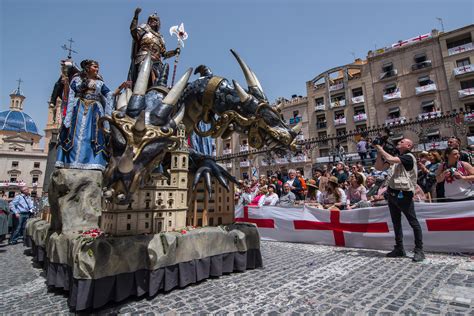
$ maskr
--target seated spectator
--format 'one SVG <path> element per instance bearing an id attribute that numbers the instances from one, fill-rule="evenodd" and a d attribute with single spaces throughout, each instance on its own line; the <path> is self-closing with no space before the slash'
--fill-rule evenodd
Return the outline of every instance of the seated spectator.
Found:
<path id="1" fill-rule="evenodd" d="M 385 178 L 383 177 L 368 176 L 367 179 L 367 191 L 366 195 L 369 201 L 370 199 L 370 197 L 377 195 L 380 188 L 385 180 Z"/>
<path id="2" fill-rule="evenodd" d="M 263 197 L 259 199 L 258 205 L 261 206 L 273 206 L 277 204 L 279 200 L 279 198 L 277 194 L 275 193 L 276 187 L 274 184 L 270 184 L 268 187 L 268 191 Z"/>
<path id="3" fill-rule="evenodd" d="M 359 203 L 362 202 L 367 202 L 367 198 L 366 193 L 367 191 L 363 184 L 364 179 L 360 173 L 356 173 L 351 175 L 349 179 L 350 184 L 346 190 L 347 202 L 347 209 L 350 209 L 360 207 L 366 207 L 370 206 L 370 203 Z"/>
<path id="4" fill-rule="evenodd" d="M 238 205 L 247 205 L 251 203 L 253 198 L 253 196 L 250 185 L 245 185 L 243 191 L 240 196 L 238 203 Z"/>
<path id="5" fill-rule="evenodd" d="M 276 188 L 276 191 L 275 191 L 279 197 L 282 195 L 282 181 L 279 180 L 277 174 L 273 174 L 270 179 L 270 184 L 274 184 Z"/>
<path id="6" fill-rule="evenodd" d="M 344 209 L 346 204 L 346 196 L 343 190 L 339 186 L 337 177 L 333 176 L 329 178 L 328 183 L 326 187 L 326 191 L 321 194 L 321 198 L 319 208 L 329 209 L 334 208 Z"/>
<path id="7" fill-rule="evenodd" d="M 321 194 L 316 184 L 316 180 L 312 179 L 310 179 L 307 184 L 308 190 L 307 194 L 306 195 L 306 201 L 312 202 L 316 202 Z"/>
<path id="8" fill-rule="evenodd" d="M 444 183 L 444 194 L 447 201 L 457 201 L 474 199 L 474 190 L 473 186 L 474 176 L 474 167 L 467 162 L 460 160 L 460 151 L 456 148 L 448 148 L 445 151 L 445 162 L 438 167 L 436 178 L 438 183 Z"/>
<path id="9" fill-rule="evenodd" d="M 258 206 L 259 204 L 259 202 L 266 194 L 268 192 L 266 186 L 262 187 L 260 187 L 255 196 L 252 200 L 249 206 Z"/>
<path id="10" fill-rule="evenodd" d="M 282 195 L 279 200 L 279 205 L 282 206 L 293 206 L 295 203 L 296 198 L 293 192 L 291 192 L 290 187 L 288 183 L 285 183 L 283 186 L 283 191 Z"/>

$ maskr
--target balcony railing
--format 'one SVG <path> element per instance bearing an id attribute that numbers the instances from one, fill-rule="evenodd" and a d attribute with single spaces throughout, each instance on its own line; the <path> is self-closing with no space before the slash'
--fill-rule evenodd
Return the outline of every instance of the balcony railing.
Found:
<path id="1" fill-rule="evenodd" d="M 401 93 L 397 88 L 397 90 L 391 93 L 385 94 L 383 96 L 383 101 L 386 102 L 392 101 L 395 100 L 401 99 Z"/>
<path id="2" fill-rule="evenodd" d="M 335 126 L 342 125 L 346 124 L 346 118 L 344 117 L 342 118 L 336 119 L 334 120 L 334 124 Z"/>
<path id="3" fill-rule="evenodd" d="M 381 73 L 380 76 L 380 80 L 382 80 L 394 77 L 395 75 L 396 77 L 398 73 L 397 69 L 394 69 L 390 70 L 386 72 Z"/>
<path id="4" fill-rule="evenodd" d="M 367 119 L 367 114 L 365 113 L 360 113 L 356 115 L 354 115 L 354 122 L 366 121 Z"/>
<path id="5" fill-rule="evenodd" d="M 338 83 L 340 84 L 330 85 L 329 90 L 330 92 L 339 90 L 344 88 L 344 83 Z"/>
<path id="6" fill-rule="evenodd" d="M 436 92 L 437 88 L 436 84 L 432 83 L 433 84 L 428 84 L 423 86 L 415 87 L 415 94 L 418 95 L 425 94 L 429 93 Z"/>
<path id="7" fill-rule="evenodd" d="M 323 122 L 316 122 L 316 128 L 319 129 L 327 128 L 327 122 L 325 121 Z"/>
<path id="8" fill-rule="evenodd" d="M 463 75 L 465 75 L 474 73 L 474 65 L 470 64 L 470 65 L 463 66 L 455 68 L 454 68 L 453 72 L 455 77 L 465 76 Z"/>
<path id="9" fill-rule="evenodd" d="M 469 88 L 461 90 L 458 91 L 458 95 L 460 99 L 469 97 L 474 95 L 474 88 Z"/>
<path id="10" fill-rule="evenodd" d="M 303 119 L 300 117 L 294 117 L 289 119 L 289 123 L 290 125 L 294 125 L 300 122 Z"/>
<path id="11" fill-rule="evenodd" d="M 331 104 L 331 108 L 342 107 L 343 107 L 347 104 L 346 103 L 345 99 L 341 100 L 339 100 L 329 103 Z"/>
<path id="12" fill-rule="evenodd" d="M 295 163 L 300 162 L 304 162 L 309 161 L 308 157 L 305 155 L 297 155 L 293 157 L 290 158 L 291 162 Z"/>
<path id="13" fill-rule="evenodd" d="M 249 146 L 247 145 L 241 145 L 240 148 L 240 152 L 249 151 Z"/>
<path id="14" fill-rule="evenodd" d="M 406 122 L 406 118 L 404 117 L 397 117 L 399 118 L 394 118 L 385 120 L 385 125 L 391 126 L 392 125 L 402 124 Z"/>
<path id="15" fill-rule="evenodd" d="M 315 106 L 315 111 L 324 111 L 325 109 L 325 105 L 323 104 L 319 104 Z"/>
<path id="16" fill-rule="evenodd" d="M 240 163 L 240 167 L 248 167 L 250 166 L 250 162 L 248 161 L 241 161 Z"/>
<path id="17" fill-rule="evenodd" d="M 441 111 L 431 111 L 433 112 L 428 112 L 422 113 L 418 115 L 418 120 L 425 120 L 434 118 L 442 116 L 441 115 Z"/>
<path id="18" fill-rule="evenodd" d="M 285 157 L 283 158 L 276 158 L 275 160 L 276 164 L 287 164 L 289 162 L 287 158 Z"/>
<path id="19" fill-rule="evenodd" d="M 474 46 L 472 42 L 469 43 L 455 47 L 448 49 L 448 54 L 449 56 L 461 53 L 472 50 L 474 49 Z"/>
<path id="20" fill-rule="evenodd" d="M 222 155 L 227 155 L 232 154 L 232 149 L 224 149 L 222 153 L 224 154 Z"/>
<path id="21" fill-rule="evenodd" d="M 464 117 L 464 121 L 467 123 L 473 123 L 474 121 L 474 112 L 473 112 L 466 114 Z"/>
<path id="22" fill-rule="evenodd" d="M 363 95 L 355 97 L 353 97 L 351 98 L 352 104 L 355 104 L 364 103 L 365 100 Z"/>
<path id="23" fill-rule="evenodd" d="M 447 141 L 432 141 L 430 142 L 418 144 L 417 149 L 419 151 L 424 151 L 434 149 L 442 150 L 447 148 Z"/>
<path id="24" fill-rule="evenodd" d="M 421 69 L 428 68 L 432 66 L 432 64 L 431 60 L 427 60 L 425 61 L 413 64 L 412 67 L 412 71 L 420 70 Z"/>
<path id="25" fill-rule="evenodd" d="M 18 182 L 14 181 L 4 181 L 0 182 L 0 188 L 7 188 L 9 187 L 14 188 L 18 188 L 26 186 L 26 182 L 22 181 Z"/>

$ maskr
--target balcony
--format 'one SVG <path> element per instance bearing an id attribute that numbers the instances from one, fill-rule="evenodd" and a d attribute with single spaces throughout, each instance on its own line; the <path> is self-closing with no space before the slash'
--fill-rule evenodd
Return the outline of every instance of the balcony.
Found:
<path id="1" fill-rule="evenodd" d="M 356 115 L 354 115 L 354 122 L 359 122 L 368 120 L 367 119 L 367 114 L 365 113 L 360 113 Z"/>
<path id="2" fill-rule="evenodd" d="M 441 115 L 441 111 L 431 111 L 433 112 L 428 112 L 422 113 L 418 115 L 418 120 L 425 120 L 434 118 L 442 116 Z"/>
<path id="3" fill-rule="evenodd" d="M 334 125 L 337 126 L 346 124 L 346 119 L 344 116 L 343 118 L 335 119 L 334 121 Z"/>
<path id="4" fill-rule="evenodd" d="M 472 42 L 469 43 L 455 47 L 448 49 L 448 56 L 450 56 L 454 55 L 468 51 L 470 51 L 474 49 L 474 46 Z"/>
<path id="5" fill-rule="evenodd" d="M 340 84 L 331 85 L 329 86 L 329 90 L 330 92 L 340 90 L 344 88 L 344 83 L 338 83 Z"/>
<path id="6" fill-rule="evenodd" d="M 0 184 L 0 188 L 5 189 L 9 188 L 14 189 L 18 189 L 22 187 L 26 186 L 26 182 L 22 181 L 16 182 L 18 181 L 1 181 Z"/>
<path id="7" fill-rule="evenodd" d="M 341 99 L 343 100 L 339 100 L 329 103 L 331 104 L 331 108 L 343 107 L 347 104 L 346 103 L 345 99 Z"/>
<path id="8" fill-rule="evenodd" d="M 325 105 L 323 104 L 319 104 L 315 106 L 315 111 L 324 111 L 325 109 Z"/>
<path id="9" fill-rule="evenodd" d="M 249 145 L 241 145 L 240 148 L 240 152 L 250 151 L 249 150 Z"/>
<path id="10" fill-rule="evenodd" d="M 431 60 L 427 60 L 425 61 L 419 62 L 412 65 L 412 71 L 423 70 L 421 69 L 429 68 L 433 65 L 432 64 Z"/>
<path id="11" fill-rule="evenodd" d="M 401 93 L 397 88 L 397 90 L 391 93 L 384 94 L 383 96 L 383 100 L 384 102 L 388 102 L 401 99 Z"/>
<path id="12" fill-rule="evenodd" d="M 406 122 L 406 118 L 404 117 L 397 117 L 399 118 L 394 118 L 385 120 L 385 124 L 386 126 L 390 126 L 402 124 Z"/>
<path id="13" fill-rule="evenodd" d="M 365 100 L 363 95 L 355 97 L 353 97 L 351 99 L 352 104 L 355 104 L 364 103 Z"/>
<path id="14" fill-rule="evenodd" d="M 397 69 L 394 69 L 387 71 L 380 74 L 380 80 L 383 80 L 397 76 L 398 72 Z"/>
<path id="15" fill-rule="evenodd" d="M 460 99 L 462 99 L 474 96 L 474 88 L 468 88 L 466 89 L 458 90 L 458 95 Z"/>
<path id="16" fill-rule="evenodd" d="M 227 162 L 229 163 L 225 163 L 225 167 L 228 169 L 232 169 L 233 164 L 231 163 L 233 162 Z"/>
<path id="17" fill-rule="evenodd" d="M 327 128 L 327 123 L 326 121 L 322 121 L 320 122 L 316 122 L 316 128 L 318 129 L 322 129 Z"/>
<path id="18" fill-rule="evenodd" d="M 470 64 L 470 65 L 463 66 L 455 68 L 454 69 L 453 71 L 454 75 L 456 78 L 465 76 L 474 73 L 474 65 Z"/>
<path id="19" fill-rule="evenodd" d="M 292 125 L 294 125 L 298 123 L 302 120 L 302 117 L 294 117 L 289 119 L 289 123 L 290 127 Z"/>
<path id="20" fill-rule="evenodd" d="M 436 84 L 432 83 L 433 84 L 428 84 L 423 86 L 415 87 L 415 94 L 417 95 L 421 95 L 435 92 L 437 91 L 437 87 Z"/>
<path id="21" fill-rule="evenodd" d="M 240 163 L 240 167 L 250 167 L 250 162 L 248 161 L 241 161 Z"/>
<path id="22" fill-rule="evenodd" d="M 228 149 L 224 149 L 222 153 L 224 155 L 228 155 L 232 154 L 232 150 L 230 148 Z"/>
<path id="23" fill-rule="evenodd" d="M 469 113 L 465 114 L 464 118 L 464 122 L 467 123 L 474 123 L 474 112 Z"/>
<path id="24" fill-rule="evenodd" d="M 290 161 L 294 163 L 303 162 L 309 161 L 308 157 L 305 155 L 295 155 L 297 156 L 291 157 Z"/>
<path id="25" fill-rule="evenodd" d="M 285 157 L 283 158 L 276 158 L 275 161 L 276 164 L 287 164 L 289 162 L 287 158 Z"/>

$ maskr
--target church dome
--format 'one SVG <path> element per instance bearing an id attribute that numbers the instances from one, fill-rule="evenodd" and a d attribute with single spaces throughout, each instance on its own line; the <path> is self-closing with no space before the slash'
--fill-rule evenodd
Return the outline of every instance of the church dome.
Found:
<path id="1" fill-rule="evenodd" d="M 4 111 L 0 112 L 0 131 L 8 131 L 25 132 L 39 135 L 38 129 L 33 119 L 27 114 L 21 111 L 13 110 Z"/>

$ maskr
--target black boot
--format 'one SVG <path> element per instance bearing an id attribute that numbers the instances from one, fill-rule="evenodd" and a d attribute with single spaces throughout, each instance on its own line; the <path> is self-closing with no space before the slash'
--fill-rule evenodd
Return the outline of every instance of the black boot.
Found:
<path id="1" fill-rule="evenodd" d="M 395 246 L 393 250 L 390 252 L 386 254 L 386 257 L 392 258 L 399 257 L 405 257 L 406 255 L 405 251 L 404 250 L 403 246 Z"/>
<path id="2" fill-rule="evenodd" d="M 415 262 L 420 262 L 424 260 L 425 258 L 425 256 L 423 250 L 424 249 L 416 248 L 414 250 L 414 256 L 412 260 Z"/>

